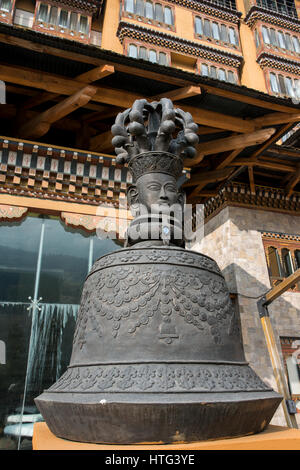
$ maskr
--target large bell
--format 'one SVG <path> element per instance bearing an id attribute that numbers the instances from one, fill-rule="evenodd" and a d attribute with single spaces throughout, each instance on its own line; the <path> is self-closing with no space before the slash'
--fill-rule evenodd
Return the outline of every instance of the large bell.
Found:
<path id="1" fill-rule="evenodd" d="M 100 443 L 162 443 L 183 442 L 239 436 L 260 432 L 267 426 L 282 398 L 261 381 L 245 360 L 238 319 L 223 277 L 215 261 L 205 255 L 184 249 L 182 239 L 175 241 L 174 232 L 177 222 L 176 218 L 169 217 L 167 225 L 161 222 L 158 240 L 149 240 L 145 235 L 145 217 L 138 215 L 128 232 L 128 247 L 101 257 L 94 265 L 85 282 L 78 316 L 70 365 L 62 377 L 49 389 L 35 400 L 52 433 L 60 437 L 76 441 Z M 130 109 L 118 116 L 113 133 L 124 138 L 122 142 L 123 153 L 119 152 L 119 161 L 128 161 L 136 183 L 129 191 L 132 203 L 157 202 L 163 213 L 166 206 L 180 200 L 180 192 L 173 188 L 182 168 L 182 156 L 192 156 L 191 144 L 194 127 L 189 115 L 174 109 L 168 100 L 150 104 L 141 99 Z M 174 129 L 169 122 L 184 123 L 184 133 L 172 141 L 170 136 Z M 144 134 L 134 124 L 145 118 L 145 107 L 148 113 Z M 151 121 L 160 123 L 154 141 Z M 147 220 L 159 226 L 160 220 L 157 214 Z M 124 128 L 130 137 L 130 145 L 126 145 Z M 140 149 L 147 136 L 150 144 Z M 167 243 L 164 237 L 167 231 L 171 234 Z M 130 125 L 125 126 L 129 115 Z M 150 193 L 156 195 L 151 200 Z"/>

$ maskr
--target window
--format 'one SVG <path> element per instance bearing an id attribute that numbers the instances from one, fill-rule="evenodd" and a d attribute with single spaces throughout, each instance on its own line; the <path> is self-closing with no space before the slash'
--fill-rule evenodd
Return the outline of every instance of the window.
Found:
<path id="1" fill-rule="evenodd" d="M 267 28 L 263 26 L 262 28 L 262 32 L 263 40 L 265 44 L 270 44 L 270 42 L 269 33 Z"/>
<path id="2" fill-rule="evenodd" d="M 284 35 L 280 30 L 278 33 L 279 47 L 283 49 L 286 49 L 286 47 Z"/>
<path id="3" fill-rule="evenodd" d="M 299 40 L 296 36 L 293 36 L 292 39 L 294 51 L 297 53 L 300 53 L 300 49 Z"/>
<path id="4" fill-rule="evenodd" d="M 274 286 L 278 285 L 283 279 L 293 274 L 298 267 L 300 267 L 300 237 L 296 235 L 294 236 L 286 236 L 283 234 L 271 234 L 269 231 L 267 234 L 263 234 L 263 241 L 271 285 Z M 300 282 L 291 287 L 290 291 L 300 291 Z"/>
<path id="5" fill-rule="evenodd" d="M 224 42 L 228 42 L 228 34 L 226 26 L 223 24 L 222 23 L 220 28 L 221 36 L 221 40 Z"/>
<path id="6" fill-rule="evenodd" d="M 290 392 L 292 400 L 294 401 L 296 405 L 297 413 L 300 413 L 300 337 L 281 337 L 280 340 L 281 346 L 284 365 Z"/>
<path id="7" fill-rule="evenodd" d="M 138 17 L 138 19 L 145 18 L 145 20 L 148 20 L 147 23 L 151 23 L 157 21 L 162 25 L 166 25 L 170 29 L 174 25 L 174 21 L 173 8 L 168 6 L 164 6 L 159 3 L 155 3 L 150 0 L 124 0 L 124 12 L 130 15 L 126 16 L 133 17 Z"/>
<path id="8" fill-rule="evenodd" d="M 209 77 L 223 81 L 226 81 L 230 83 L 236 84 L 237 82 L 237 76 L 235 72 L 234 71 L 216 67 L 215 65 L 209 65 L 201 62 L 200 67 L 200 72 L 202 76 L 209 76 Z"/>
<path id="9" fill-rule="evenodd" d="M 166 53 L 163 52 L 159 52 L 159 64 L 162 65 L 167 65 L 167 57 Z"/>
<path id="10" fill-rule="evenodd" d="M 204 76 L 208 76 L 208 66 L 206 64 L 202 64 L 201 67 L 201 75 Z"/>
<path id="11" fill-rule="evenodd" d="M 134 0 L 125 0 L 125 10 L 130 13 L 134 13 Z"/>
<path id="12" fill-rule="evenodd" d="M 144 47 L 140 47 L 139 50 L 139 58 L 142 59 L 147 60 L 147 49 Z"/>
<path id="13" fill-rule="evenodd" d="M 168 65 L 169 60 L 168 57 L 167 53 L 163 52 L 164 51 L 159 51 L 152 49 L 148 50 L 145 46 L 138 46 L 134 44 L 129 44 L 127 48 L 127 55 L 130 57 L 137 58 L 150 61 L 150 62 L 154 63 L 158 63 L 161 65 Z"/>
<path id="14" fill-rule="evenodd" d="M 144 16 L 144 1 L 142 0 L 136 0 L 136 6 L 135 13 L 140 16 Z"/>
<path id="15" fill-rule="evenodd" d="M 0 10 L 5 12 L 9 12 L 11 10 L 12 4 L 11 0 L 0 0 Z"/>
<path id="16" fill-rule="evenodd" d="M 212 34 L 214 39 L 219 40 L 220 40 L 220 36 L 219 27 L 217 23 L 213 22 L 212 25 Z"/>
<path id="17" fill-rule="evenodd" d="M 210 37 L 211 36 L 210 21 L 206 19 L 204 19 L 204 35 L 208 37 Z"/>
<path id="18" fill-rule="evenodd" d="M 156 3 L 155 6 L 155 19 L 160 22 L 163 23 L 164 21 L 163 8 L 161 4 Z"/>
<path id="19" fill-rule="evenodd" d="M 217 78 L 217 68 L 215 66 L 211 66 L 210 69 L 210 76 L 213 78 Z"/>
<path id="20" fill-rule="evenodd" d="M 89 235 L 85 232 L 67 227 L 56 217 L 47 217 L 30 214 L 22 222 L 0 223 L 0 322 L 1 340 L 6 344 L 6 365 L 2 365 L 0 386 L 1 392 L 1 409 L 0 420 L 2 449 L 8 442 L 16 448 L 20 437 L 20 448 L 29 443 L 34 421 L 41 421 L 42 417 L 34 405 L 34 398 L 40 394 L 42 390 L 51 386 L 66 369 L 70 360 L 75 323 L 79 305 L 81 292 L 86 276 L 95 260 L 101 256 L 119 248 L 113 240 L 101 240 L 95 235 Z M 38 308 L 29 300 L 29 295 L 37 302 Z M 23 412 L 27 419 L 20 423 Z M 37 268 L 37 259 L 41 260 L 40 269 Z"/>
<path id="21" fill-rule="evenodd" d="M 224 69 L 219 69 L 218 72 L 218 76 L 219 80 L 226 81 L 226 73 Z"/>
<path id="22" fill-rule="evenodd" d="M 149 53 L 149 61 L 155 63 L 157 62 L 157 58 L 156 51 L 154 50 L 150 50 Z"/>
<path id="23" fill-rule="evenodd" d="M 203 33 L 202 21 L 201 18 L 197 17 L 195 19 L 195 30 L 196 34 L 202 35 Z"/>
<path id="24" fill-rule="evenodd" d="M 270 78 L 271 90 L 275 93 L 279 93 L 279 89 L 276 75 L 274 73 L 270 73 Z"/>
<path id="25" fill-rule="evenodd" d="M 172 25 L 173 25 L 173 20 L 172 9 L 169 7 L 165 7 L 164 12 L 164 20 L 165 24 Z"/>
<path id="26" fill-rule="evenodd" d="M 298 98 L 300 95 L 299 80 L 295 78 L 284 76 L 281 74 L 275 74 L 274 72 L 270 72 L 269 77 L 270 75 L 270 82 L 271 92 L 292 98 Z"/>
<path id="27" fill-rule="evenodd" d="M 136 46 L 132 44 L 130 44 L 128 49 L 128 53 L 129 57 L 137 58 L 137 46 Z"/>
<path id="28" fill-rule="evenodd" d="M 231 44 L 236 45 L 237 45 L 237 41 L 236 34 L 235 30 L 233 28 L 229 28 L 229 40 Z"/>
<path id="29" fill-rule="evenodd" d="M 194 19 L 194 26 L 196 35 L 203 36 L 212 39 L 216 41 L 221 41 L 226 44 L 230 44 L 236 48 L 239 44 L 237 30 L 232 27 L 228 27 L 224 24 L 220 24 L 214 21 L 213 22 L 206 18 L 201 18 L 197 15 Z"/>
<path id="30" fill-rule="evenodd" d="M 51 32 L 59 35 L 70 36 L 79 40 L 87 41 L 89 36 L 90 26 L 90 20 L 88 16 L 72 11 L 44 3 L 37 2 L 37 13 L 34 28 L 43 31 Z"/>
<path id="31" fill-rule="evenodd" d="M 145 10 L 145 14 L 146 18 L 150 19 L 154 19 L 154 14 L 153 3 L 149 1 L 146 1 Z"/>
<path id="32" fill-rule="evenodd" d="M 266 45 L 276 47 L 293 52 L 300 53 L 299 40 L 297 36 L 292 36 L 288 33 L 285 33 L 279 30 L 279 32 L 273 28 L 268 28 L 262 25 L 262 32 L 263 40 Z"/>

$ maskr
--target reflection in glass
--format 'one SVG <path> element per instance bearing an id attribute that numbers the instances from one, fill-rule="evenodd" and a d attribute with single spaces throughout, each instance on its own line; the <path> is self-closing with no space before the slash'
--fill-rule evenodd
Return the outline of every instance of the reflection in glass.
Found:
<path id="1" fill-rule="evenodd" d="M 34 421 L 43 420 L 32 400 L 40 394 L 42 390 L 52 385 L 66 369 L 70 358 L 76 317 L 79 305 L 81 290 L 86 276 L 96 259 L 105 254 L 120 248 L 114 241 L 109 239 L 101 240 L 95 235 L 90 235 L 83 231 L 67 227 L 58 219 L 53 217 L 47 218 L 28 216 L 23 222 L 13 223 L 0 223 L 0 340 L 6 344 L 6 364 L 0 366 L 0 448 L 30 448 Z"/>

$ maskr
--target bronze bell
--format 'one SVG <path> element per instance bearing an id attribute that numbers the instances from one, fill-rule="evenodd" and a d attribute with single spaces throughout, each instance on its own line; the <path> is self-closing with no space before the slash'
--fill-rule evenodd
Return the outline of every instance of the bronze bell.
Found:
<path id="1" fill-rule="evenodd" d="M 232 304 L 224 278 L 216 262 L 208 256 L 185 249 L 183 236 L 175 236 L 182 224 L 179 213 L 170 212 L 170 207 L 183 208 L 184 196 L 176 184 L 183 171 L 183 158 L 194 157 L 197 127 L 190 114 L 174 108 L 171 100 L 163 99 L 158 102 L 136 101 L 132 108 L 118 115 L 112 130 L 118 163 L 127 163 L 133 176 L 133 184 L 128 190 L 129 203 L 135 210 L 135 218 L 128 230 L 126 247 L 97 259 L 84 285 L 74 338 L 72 356 L 68 369 L 56 383 L 35 400 L 51 431 L 59 437 L 82 442 L 130 444 L 150 442 L 155 443 L 187 442 L 240 436 L 262 431 L 269 423 L 282 398 L 261 381 L 245 360 L 238 316 Z"/>

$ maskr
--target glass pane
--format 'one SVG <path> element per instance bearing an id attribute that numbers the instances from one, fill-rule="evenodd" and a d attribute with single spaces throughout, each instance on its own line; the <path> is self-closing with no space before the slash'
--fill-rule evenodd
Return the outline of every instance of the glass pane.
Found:
<path id="1" fill-rule="evenodd" d="M 125 0 L 125 9 L 127 12 L 134 13 L 134 0 Z"/>
<path id="2" fill-rule="evenodd" d="M 61 10 L 59 21 L 59 26 L 63 27 L 67 27 L 68 25 L 68 12 L 64 10 Z"/>
<path id="3" fill-rule="evenodd" d="M 140 47 L 139 50 L 139 58 L 142 59 L 147 60 L 147 49 L 144 47 Z"/>
<path id="4" fill-rule="evenodd" d="M 52 5 L 50 12 L 50 16 L 49 23 L 53 25 L 56 25 L 57 23 L 58 8 L 53 6 Z"/>
<path id="5" fill-rule="evenodd" d="M 274 93 L 279 93 L 279 88 L 276 75 L 272 73 L 270 73 L 270 80 L 271 88 Z"/>
<path id="6" fill-rule="evenodd" d="M 148 1 L 146 3 L 145 12 L 145 16 L 150 19 L 154 19 L 154 12 L 153 3 Z"/>
<path id="7" fill-rule="evenodd" d="M 280 92 L 281 93 L 285 95 L 287 94 L 287 90 L 286 89 L 284 77 L 282 75 L 278 75 L 278 79 Z"/>
<path id="8" fill-rule="evenodd" d="M 218 76 L 219 80 L 226 81 L 226 73 L 224 69 L 219 69 L 218 72 Z"/>
<path id="9" fill-rule="evenodd" d="M 237 45 L 237 41 L 235 31 L 233 28 L 229 28 L 229 40 L 231 44 L 236 45 Z"/>
<path id="10" fill-rule="evenodd" d="M 71 14 L 70 21 L 70 28 L 72 31 L 76 31 L 77 27 L 78 17 L 77 13 L 72 12 Z"/>
<path id="11" fill-rule="evenodd" d="M 44 21 L 46 22 L 48 18 L 48 6 L 43 4 L 40 4 L 40 6 L 38 14 L 38 18 L 40 21 Z"/>
<path id="12" fill-rule="evenodd" d="M 280 262 L 278 253 L 276 248 L 272 247 L 268 247 L 268 253 L 269 265 L 270 275 L 273 277 L 280 277 L 282 276 Z"/>
<path id="13" fill-rule="evenodd" d="M 130 57 L 137 58 L 137 46 L 136 46 L 132 44 L 130 44 L 128 50 L 128 56 Z"/>
<path id="14" fill-rule="evenodd" d="M 294 271 L 293 269 L 291 257 L 290 252 L 288 249 L 283 249 L 282 252 L 282 256 L 284 264 L 285 272 L 286 276 L 287 276 L 291 275 Z"/>
<path id="15" fill-rule="evenodd" d="M 280 47 L 284 49 L 286 49 L 285 39 L 283 34 L 280 30 L 278 33 L 279 48 Z"/>
<path id="16" fill-rule="evenodd" d="M 285 36 L 285 40 L 287 47 L 287 49 L 291 51 L 293 50 L 293 46 L 291 41 L 291 37 L 290 35 L 286 33 Z"/>
<path id="17" fill-rule="evenodd" d="M 155 63 L 157 62 L 157 58 L 156 51 L 154 50 L 150 50 L 149 53 L 149 61 Z"/>
<path id="18" fill-rule="evenodd" d="M 173 25 L 173 20 L 172 9 L 168 7 L 165 7 L 164 12 L 164 22 L 169 25 Z"/>
<path id="19" fill-rule="evenodd" d="M 300 268 L 300 250 L 295 250 L 295 255 L 296 265 L 297 269 Z"/>
<path id="20" fill-rule="evenodd" d="M 163 65 L 167 65 L 167 55 L 165 53 L 161 52 L 159 54 L 159 64 Z"/>
<path id="21" fill-rule="evenodd" d="M 236 83 L 236 78 L 235 74 L 231 71 L 229 71 L 227 72 L 228 80 L 231 83 Z"/>
<path id="22" fill-rule="evenodd" d="M 197 17 L 195 19 L 195 30 L 196 34 L 202 35 L 203 33 L 202 21 L 201 18 Z"/>
<path id="23" fill-rule="evenodd" d="M 0 367 L 0 426 L 1 430 L 0 437 L 0 449 L 16 449 L 20 440 L 20 449 L 31 448 L 31 439 L 33 428 L 33 421 L 41 418 L 39 413 L 32 413 L 33 409 L 26 408 L 22 414 L 23 397 L 25 384 L 27 358 L 29 347 L 29 342 L 31 327 L 31 316 L 28 310 L 30 303 L 28 297 L 33 296 L 35 281 L 36 268 L 42 223 L 42 219 L 35 217 L 28 217 L 21 222 L 0 223 L 0 339 L 5 345 L 5 361 Z"/>
<path id="24" fill-rule="evenodd" d="M 163 23 L 164 21 L 163 9 L 161 4 L 155 4 L 155 19 L 158 21 Z"/>
<path id="25" fill-rule="evenodd" d="M 137 15 L 144 16 L 144 0 L 136 0 L 136 10 L 135 12 Z"/>
<path id="26" fill-rule="evenodd" d="M 80 300 L 81 290 L 82 284 L 85 278 L 88 268 L 89 238 L 80 232 L 67 227 L 57 219 L 50 218 L 45 220 L 45 233 L 43 254 L 39 287 L 39 296 L 41 296 L 44 302 L 50 303 L 52 302 L 66 304 L 77 304 Z"/>
<path id="27" fill-rule="evenodd" d="M 2 2 L 0 2 L 0 9 L 3 11 L 9 12 L 11 9 L 11 0 L 2 0 Z"/>
<path id="28" fill-rule="evenodd" d="M 88 21 L 87 17 L 83 16 L 81 16 L 80 19 L 79 32 L 84 33 L 82 34 L 87 34 L 88 32 Z"/>
<path id="29" fill-rule="evenodd" d="M 218 24 L 214 22 L 213 24 L 212 22 L 212 32 L 214 39 L 219 40 L 220 40 L 220 35 L 219 28 Z"/>
<path id="30" fill-rule="evenodd" d="M 300 53 L 300 47 L 298 38 L 295 36 L 292 37 L 292 38 L 294 49 L 296 53 Z"/>
<path id="31" fill-rule="evenodd" d="M 270 30 L 270 41 L 272 45 L 277 46 L 278 44 L 276 32 L 272 27 Z"/>
<path id="32" fill-rule="evenodd" d="M 270 41 L 268 29 L 264 27 L 262 27 L 262 32 L 263 40 L 265 44 L 270 44 Z"/>
<path id="33" fill-rule="evenodd" d="M 228 42 L 228 36 L 227 27 L 223 24 L 221 24 L 221 40 L 224 42 Z"/>
<path id="34" fill-rule="evenodd" d="M 208 37 L 212 36 L 211 35 L 210 21 L 206 19 L 204 21 L 204 35 Z"/>
<path id="35" fill-rule="evenodd" d="M 204 76 L 208 76 L 208 66 L 205 64 L 201 64 L 201 75 Z"/>
<path id="36" fill-rule="evenodd" d="M 211 66 L 210 69 L 210 76 L 213 78 L 217 78 L 217 70 L 215 66 Z"/>
<path id="37" fill-rule="evenodd" d="M 295 97 L 295 92 L 294 92 L 292 79 L 288 77 L 285 77 L 285 82 L 287 93 L 290 97 Z"/>

